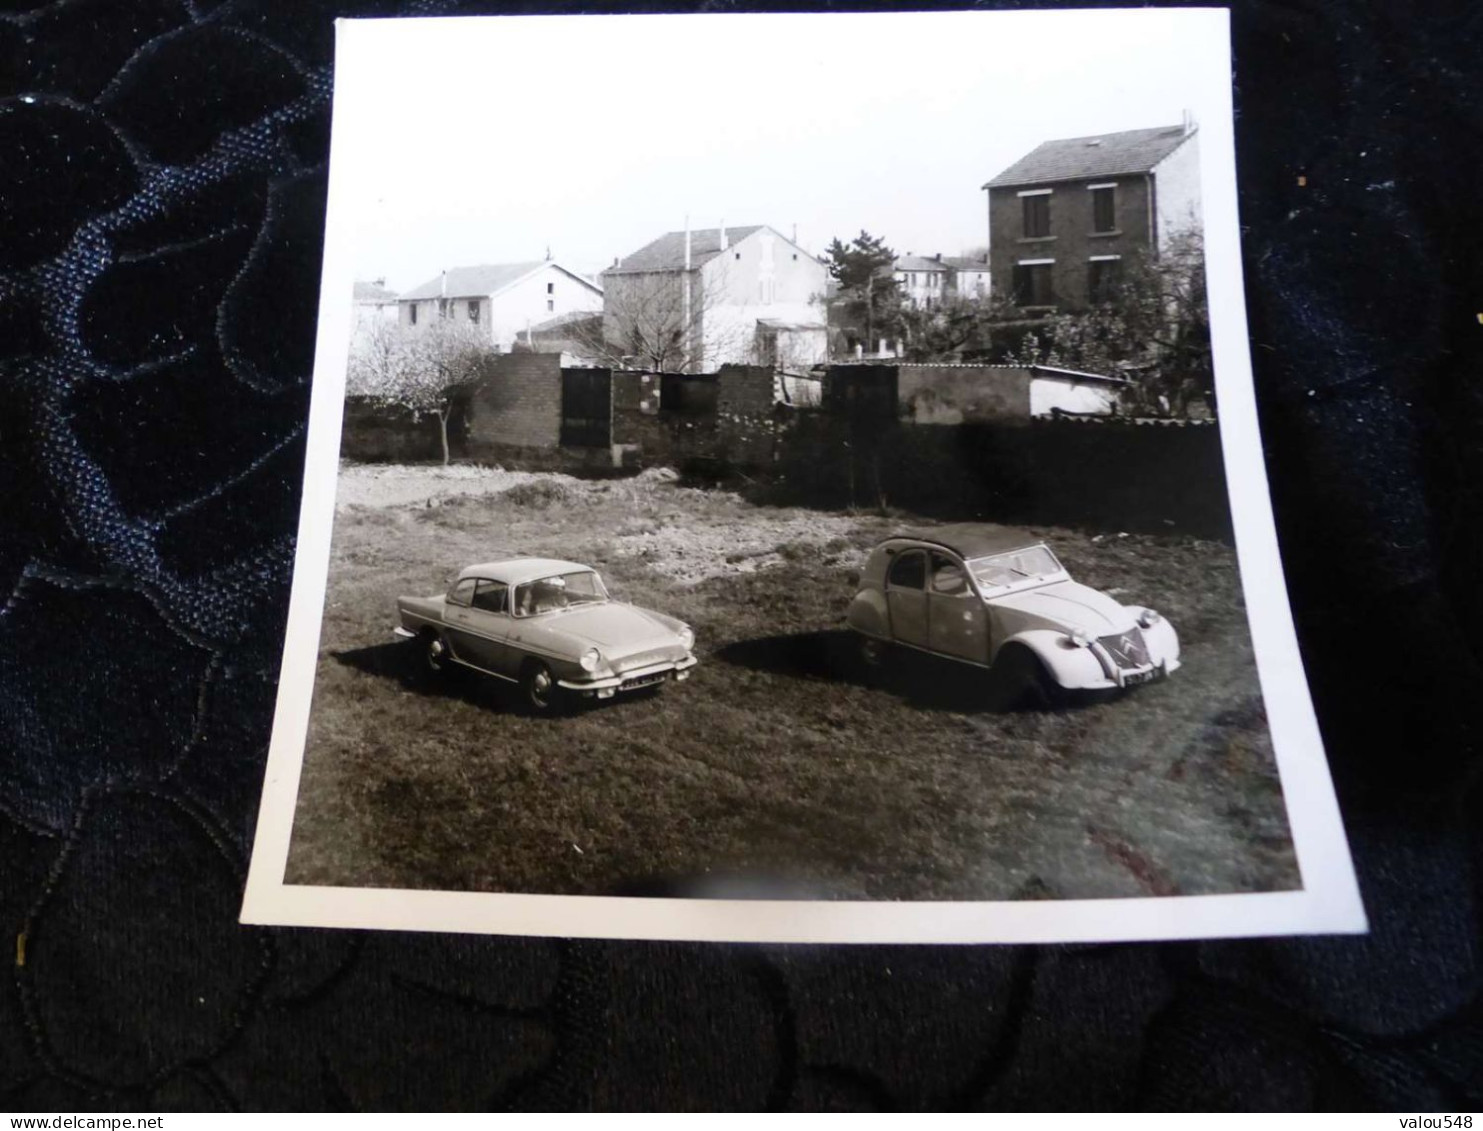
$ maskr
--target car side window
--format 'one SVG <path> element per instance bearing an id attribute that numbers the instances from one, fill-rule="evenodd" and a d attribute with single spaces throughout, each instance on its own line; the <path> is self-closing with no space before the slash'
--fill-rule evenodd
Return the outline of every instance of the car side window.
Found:
<path id="1" fill-rule="evenodd" d="M 480 580 L 472 600 L 473 607 L 483 611 L 500 614 L 508 614 L 508 588 L 506 584 L 487 580 Z"/>
<path id="2" fill-rule="evenodd" d="M 898 554 L 892 562 L 888 571 L 887 580 L 889 586 L 895 588 L 920 590 L 925 587 L 927 562 L 925 553 L 916 549 Z"/>
<path id="3" fill-rule="evenodd" d="M 932 591 L 936 594 L 951 596 L 970 596 L 971 592 L 966 579 L 963 566 L 942 554 L 934 552 L 931 556 Z"/>
<path id="4" fill-rule="evenodd" d="M 458 582 L 448 596 L 448 603 L 465 606 L 470 604 L 475 591 L 476 579 L 469 578 Z"/>

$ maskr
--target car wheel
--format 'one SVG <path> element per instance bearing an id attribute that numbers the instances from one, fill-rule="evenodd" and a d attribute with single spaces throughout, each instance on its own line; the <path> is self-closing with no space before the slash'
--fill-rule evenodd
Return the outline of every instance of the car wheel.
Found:
<path id="1" fill-rule="evenodd" d="M 1020 644 L 1010 643 L 1001 650 L 990 671 L 990 704 L 994 709 L 1009 710 L 1017 708 L 1040 709 L 1053 709 L 1064 704 L 1066 691 L 1051 678 L 1043 663 L 1030 648 Z"/>
<path id="2" fill-rule="evenodd" d="M 423 634 L 423 661 L 426 671 L 435 677 L 445 675 L 449 669 L 451 659 L 446 642 L 440 634 L 430 631 Z"/>
<path id="3" fill-rule="evenodd" d="M 889 658 L 891 647 L 889 643 L 879 638 L 858 634 L 856 641 L 856 655 L 862 670 L 868 677 L 877 676 L 885 667 Z"/>
<path id="4" fill-rule="evenodd" d="M 547 715 L 555 713 L 559 707 L 561 691 L 549 667 L 540 661 L 533 661 L 527 664 L 522 674 L 520 686 L 523 700 L 528 709 L 534 714 Z"/>

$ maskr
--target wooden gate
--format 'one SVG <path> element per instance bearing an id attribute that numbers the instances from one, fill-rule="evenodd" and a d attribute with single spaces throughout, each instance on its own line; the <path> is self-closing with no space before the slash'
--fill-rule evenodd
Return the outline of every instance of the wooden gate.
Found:
<path id="1" fill-rule="evenodd" d="M 565 447 L 607 447 L 611 445 L 611 372 L 607 369 L 562 369 L 562 408 L 560 444 Z"/>

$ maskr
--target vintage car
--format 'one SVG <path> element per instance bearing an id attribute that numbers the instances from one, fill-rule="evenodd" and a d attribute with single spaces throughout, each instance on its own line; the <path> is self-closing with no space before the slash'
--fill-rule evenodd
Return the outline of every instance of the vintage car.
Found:
<path id="1" fill-rule="evenodd" d="M 1106 594 L 1073 581 L 1048 545 L 1033 536 L 999 526 L 963 524 L 889 538 L 872 550 L 847 616 L 863 662 L 873 668 L 881 666 L 890 650 L 898 645 L 992 670 L 998 694 L 1014 701 L 1036 692 L 1043 700 L 1058 701 L 1069 691 L 1121 689 L 1166 677 L 1180 666 L 1178 637 L 1172 625 L 1151 608 L 1123 605 Z"/>
<path id="2" fill-rule="evenodd" d="M 695 664 L 693 631 L 677 619 L 610 599 L 600 576 L 587 566 L 554 559 L 520 558 L 471 566 L 462 570 L 445 595 L 398 598 L 396 634 L 420 645 L 426 668 L 438 674 L 455 664 L 517 684 L 526 705 L 535 713 L 551 713 L 570 697 L 603 699 L 685 678 Z"/>

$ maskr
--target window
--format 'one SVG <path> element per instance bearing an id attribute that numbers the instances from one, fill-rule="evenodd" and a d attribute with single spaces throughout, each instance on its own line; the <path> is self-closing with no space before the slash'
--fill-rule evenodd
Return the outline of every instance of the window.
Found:
<path id="1" fill-rule="evenodd" d="M 1108 185 L 1093 187 L 1090 192 L 1092 203 L 1092 231 L 1099 233 L 1108 233 L 1116 230 L 1115 198 L 1115 186 Z"/>
<path id="2" fill-rule="evenodd" d="M 926 577 L 926 555 L 923 551 L 914 550 L 899 554 L 892 562 L 888 572 L 887 582 L 889 587 L 908 589 L 921 590 L 925 587 Z"/>
<path id="3" fill-rule="evenodd" d="M 480 318 L 480 304 L 478 300 L 470 300 L 467 304 L 468 320 L 473 323 L 478 323 Z"/>
<path id="4" fill-rule="evenodd" d="M 546 293 L 549 295 L 554 294 L 554 282 L 548 282 L 546 285 Z"/>
<path id="5" fill-rule="evenodd" d="M 963 568 L 959 563 L 940 553 L 932 552 L 931 559 L 932 593 L 949 596 L 972 596 Z"/>
<path id="6" fill-rule="evenodd" d="M 1051 236 L 1050 193 L 1023 196 L 1023 233 L 1025 238 L 1042 238 Z"/>
<path id="7" fill-rule="evenodd" d="M 487 580 L 480 580 L 471 602 L 473 608 L 492 613 L 503 614 L 508 613 L 508 588 L 506 584 Z"/>
<path id="8" fill-rule="evenodd" d="M 1020 263 L 1015 266 L 1013 283 L 1016 303 L 1021 306 L 1055 306 L 1055 296 L 1052 277 L 1052 260 L 1032 263 Z"/>
<path id="9" fill-rule="evenodd" d="M 470 578 L 458 582 L 450 592 L 447 599 L 449 603 L 462 606 L 469 606 L 477 583 L 476 579 Z"/>
<path id="10" fill-rule="evenodd" d="M 438 300 L 438 312 L 439 318 L 446 319 L 449 314 L 449 301 L 443 297 Z"/>
<path id="11" fill-rule="evenodd" d="M 1100 304 L 1114 301 L 1122 282 L 1122 263 L 1119 257 L 1093 258 L 1088 265 L 1088 301 L 1093 304 Z"/>
<path id="12" fill-rule="evenodd" d="M 409 324 L 413 326 L 417 324 L 418 309 L 416 303 L 409 304 Z"/>
<path id="13" fill-rule="evenodd" d="M 741 256 L 739 251 L 734 253 L 735 260 L 740 261 L 742 257 Z"/>
<path id="14" fill-rule="evenodd" d="M 554 300 L 549 298 L 546 302 L 546 308 L 547 312 L 554 312 Z"/>

